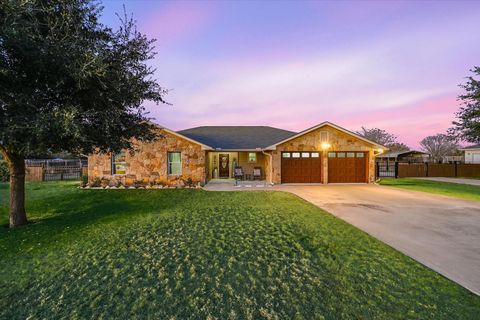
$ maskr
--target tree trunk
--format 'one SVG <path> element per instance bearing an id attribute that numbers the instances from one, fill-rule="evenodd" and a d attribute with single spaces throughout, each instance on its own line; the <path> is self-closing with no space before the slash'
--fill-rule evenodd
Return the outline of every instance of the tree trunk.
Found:
<path id="1" fill-rule="evenodd" d="M 9 224 L 11 228 L 23 225 L 28 223 L 25 208 L 25 162 L 23 157 L 9 152 L 3 152 L 9 167 L 10 179 L 10 205 Z"/>

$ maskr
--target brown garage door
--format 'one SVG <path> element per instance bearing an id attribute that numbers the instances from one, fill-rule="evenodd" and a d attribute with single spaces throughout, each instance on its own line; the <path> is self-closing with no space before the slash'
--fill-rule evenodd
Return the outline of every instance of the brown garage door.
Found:
<path id="1" fill-rule="evenodd" d="M 343 152 L 328 152 L 328 183 L 363 183 L 367 182 L 367 161 L 368 157 L 366 152 L 350 152 L 347 151 Z"/>
<path id="2" fill-rule="evenodd" d="M 296 152 L 282 152 L 281 175 L 282 173 L 282 183 L 321 183 L 321 156 L 319 152 L 304 152 L 298 151 Z"/>

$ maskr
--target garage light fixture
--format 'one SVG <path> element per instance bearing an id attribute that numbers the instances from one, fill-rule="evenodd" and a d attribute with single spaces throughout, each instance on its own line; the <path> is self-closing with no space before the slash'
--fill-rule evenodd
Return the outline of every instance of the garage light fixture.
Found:
<path id="1" fill-rule="evenodd" d="M 321 146 L 321 148 L 324 150 L 328 149 L 332 146 L 330 144 L 325 142 L 326 143 L 322 143 Z"/>
<path id="2" fill-rule="evenodd" d="M 376 152 L 374 153 L 379 154 L 381 154 L 385 151 L 381 148 L 378 149 L 374 151 Z"/>

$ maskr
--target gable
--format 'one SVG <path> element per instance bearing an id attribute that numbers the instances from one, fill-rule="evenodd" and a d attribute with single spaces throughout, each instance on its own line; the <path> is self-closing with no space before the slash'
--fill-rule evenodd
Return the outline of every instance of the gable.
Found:
<path id="1" fill-rule="evenodd" d="M 278 142 L 266 148 L 266 149 L 271 150 L 275 150 L 279 146 L 287 143 L 296 141 L 306 137 L 318 134 L 319 136 L 321 131 L 329 131 L 338 132 L 342 134 L 350 137 L 355 140 L 376 148 L 389 149 L 377 143 L 367 139 L 357 134 L 346 129 L 329 122 L 323 122 L 323 123 L 305 130 L 299 133 L 288 138 Z"/>

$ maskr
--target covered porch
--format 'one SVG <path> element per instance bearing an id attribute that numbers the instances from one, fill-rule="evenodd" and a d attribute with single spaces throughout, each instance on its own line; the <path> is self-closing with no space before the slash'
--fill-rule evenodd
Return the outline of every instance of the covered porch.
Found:
<path id="1" fill-rule="evenodd" d="M 246 181 L 264 181 L 266 178 L 266 171 L 268 167 L 269 156 L 258 150 L 224 150 L 226 151 L 219 150 L 217 151 L 212 151 L 207 153 L 207 166 L 207 181 L 216 180 L 226 180 L 233 179 L 230 181 L 235 182 L 235 180 Z M 235 172 L 235 167 L 238 170 Z"/>

